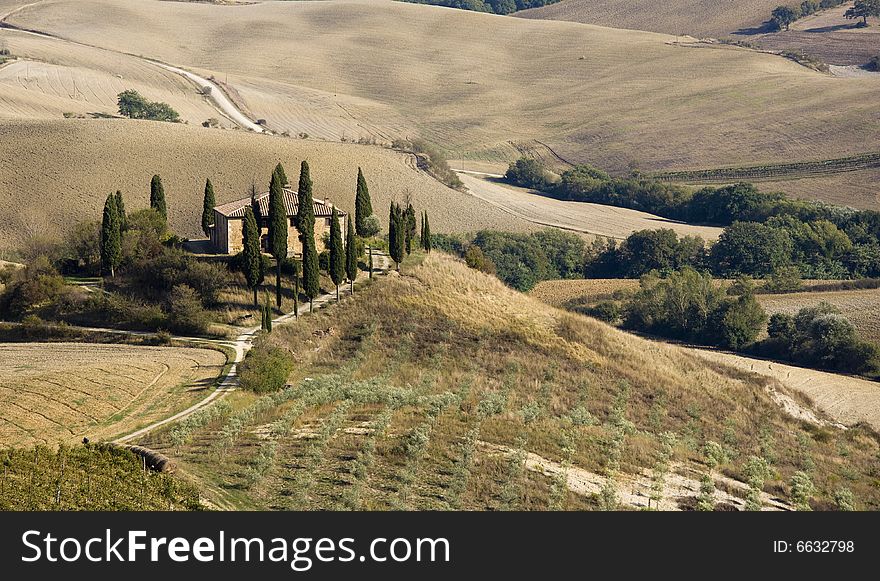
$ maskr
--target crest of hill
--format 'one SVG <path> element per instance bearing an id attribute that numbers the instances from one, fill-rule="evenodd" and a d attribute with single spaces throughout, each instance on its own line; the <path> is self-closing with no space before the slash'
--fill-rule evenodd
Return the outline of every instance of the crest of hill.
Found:
<path id="1" fill-rule="evenodd" d="M 353 106 L 352 115 L 373 133 L 399 137 L 420 136 L 446 149 L 449 158 L 512 160 L 519 156 L 511 142 L 540 140 L 569 161 L 590 163 L 614 171 L 672 169 L 813 159 L 820 150 L 823 156 L 838 157 L 880 149 L 880 117 L 874 105 L 878 79 L 838 79 L 813 71 L 781 57 L 729 46 L 701 44 L 674 36 L 556 21 L 538 21 L 389 1 L 333 0 L 318 2 L 270 2 L 236 6 L 173 2 L 108 0 L 54 0 L 25 8 L 10 18 L 13 23 L 85 43 L 157 59 L 228 79 L 233 88 L 242 84 L 245 106 L 270 125 L 302 113 L 290 108 L 291 98 L 310 98 L 328 109 L 310 108 L 310 124 L 339 123 L 339 108 Z"/>
<path id="2" fill-rule="evenodd" d="M 649 0 L 563 0 L 556 3 L 515 13 L 519 17 L 533 19 L 570 21 L 626 29 L 642 30 L 672 34 L 684 34 L 701 37 L 726 35 L 742 28 L 757 27 L 769 18 L 770 12 L 783 1 L 777 0 L 745 0 L 741 1 L 693 0 L 669 0 L 661 2 Z"/>

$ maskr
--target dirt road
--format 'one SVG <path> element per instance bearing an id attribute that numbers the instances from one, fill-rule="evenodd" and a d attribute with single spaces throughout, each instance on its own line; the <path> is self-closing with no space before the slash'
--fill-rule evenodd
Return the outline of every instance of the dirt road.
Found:
<path id="1" fill-rule="evenodd" d="M 587 234 L 623 239 L 637 230 L 666 228 L 673 229 L 680 235 L 695 235 L 707 240 L 717 240 L 722 228 L 690 225 L 635 210 L 591 203 L 563 201 L 531 193 L 525 190 L 490 181 L 494 174 L 481 174 L 477 172 L 461 171 L 457 174 L 472 195 L 513 215 L 536 224 Z"/>

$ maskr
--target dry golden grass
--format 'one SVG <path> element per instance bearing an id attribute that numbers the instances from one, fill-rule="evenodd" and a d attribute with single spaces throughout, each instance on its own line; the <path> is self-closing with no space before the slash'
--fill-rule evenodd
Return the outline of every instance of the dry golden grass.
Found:
<path id="1" fill-rule="evenodd" d="M 880 79 L 838 79 L 810 70 L 783 58 L 729 46 L 688 43 L 667 35 L 604 28 L 574 23 L 529 20 L 386 1 L 348 0 L 313 2 L 271 2 L 234 6 L 174 2 L 110 0 L 53 0 L 22 10 L 10 21 L 87 43 L 159 59 L 223 78 L 255 97 L 253 113 L 281 126 L 330 125 L 329 135 L 351 131 L 349 123 L 340 124 L 339 108 L 349 108 L 367 136 L 374 133 L 420 135 L 446 148 L 450 156 L 502 160 L 519 154 L 509 141 L 543 140 L 565 158 L 623 171 L 635 167 L 648 170 L 754 163 L 813 158 L 818 150 L 832 158 L 880 148 L 880 133 L 873 99 Z M 290 96 L 316 102 L 320 107 L 291 106 Z"/>
<path id="2" fill-rule="evenodd" d="M 749 0 L 726 3 L 721 6 L 715 0 L 669 0 L 662 2 L 647 0 L 563 0 L 557 3 L 542 7 L 518 12 L 515 16 L 534 19 L 571 21 L 619 28 L 698 36 L 724 36 L 741 28 L 758 26 L 768 19 L 771 11 L 780 3 L 776 0 Z"/>
<path id="3" fill-rule="evenodd" d="M 880 344 L 880 289 L 866 289 L 822 292 L 805 292 L 758 296 L 760 303 L 770 314 L 779 312 L 791 314 L 795 314 L 802 308 L 817 305 L 821 302 L 826 302 L 838 308 L 843 315 L 853 323 L 862 337 L 867 340 Z"/>
<path id="4" fill-rule="evenodd" d="M 169 455 L 197 482 L 213 505 L 230 508 L 381 509 L 546 509 L 553 504 L 552 471 L 513 471 L 503 450 L 520 449 L 540 457 L 543 464 L 558 467 L 565 458 L 564 446 L 573 445 L 568 493 L 555 506 L 571 509 L 596 509 L 595 488 L 577 484 L 580 477 L 594 478 L 608 467 L 612 434 L 630 421 L 637 431 L 623 437 L 618 480 L 622 484 L 655 465 L 658 433 L 676 432 L 675 471 L 686 476 L 705 471 L 699 453 L 706 440 L 723 442 L 732 457 L 720 470 L 742 482 L 742 466 L 752 453 L 772 458 L 775 474 L 766 491 L 785 500 L 790 475 L 809 461 L 815 464 L 816 508 L 828 507 L 827 497 L 845 478 L 863 508 L 877 508 L 880 499 L 869 475 L 876 463 L 877 440 L 863 429 L 844 432 L 803 423 L 784 414 L 765 389 L 770 380 L 743 373 L 680 348 L 636 338 L 591 319 L 561 311 L 516 291 L 439 253 L 405 262 L 402 276 L 393 275 L 330 310 L 277 329 L 267 338 L 268 344 L 291 351 L 297 362 L 284 400 L 248 417 L 243 430 L 233 439 L 222 437 L 232 418 L 223 417 L 176 444 L 169 432 L 153 434 L 143 443 Z M 237 394 L 228 400 L 235 410 L 247 409 L 256 399 L 250 394 Z M 439 395 L 449 392 L 457 395 L 431 413 Z M 318 404 L 308 402 L 324 389 L 333 395 Z M 742 498 L 742 484 L 731 493 Z M 592 421 L 572 422 L 574 416 Z"/>
<path id="5" fill-rule="evenodd" d="M 414 167 L 410 156 L 377 147 L 284 138 L 158 122 L 119 120 L 58 120 L 0 122 L 0 160 L 16 160 L 0 171 L 0 208 L 5 218 L 0 225 L 0 246 L 18 246 L 32 236 L 59 236 L 78 221 L 99 219 L 106 194 L 121 188 L 129 211 L 148 206 L 150 177 L 157 172 L 162 176 L 168 204 L 170 225 L 178 234 L 201 238 L 200 220 L 205 177 L 212 179 L 218 204 L 246 196 L 252 183 L 265 190 L 274 165 L 282 161 L 291 180 L 296 184 L 301 160 L 309 160 L 316 198 L 328 198 L 348 212 L 353 211 L 357 168 L 362 167 L 370 188 L 375 213 L 384 225 L 387 221 L 390 200 L 404 201 L 409 193 L 415 208 L 428 210 L 434 232 L 464 232 L 487 228 L 520 231 L 539 228 L 494 208 L 469 195 L 449 189 Z"/>
<path id="6" fill-rule="evenodd" d="M 225 363 L 225 356 L 216 350 L 66 343 L 0 344 L 0 446 L 24 447 L 39 443 L 53 445 L 61 443 L 73 444 L 85 437 L 95 440 L 108 439 L 134 430 L 185 408 L 206 395 Z"/>
<path id="7" fill-rule="evenodd" d="M 801 179 L 778 181 L 764 181 L 757 183 L 759 189 L 767 191 L 783 191 L 794 197 L 814 200 L 861 209 L 880 210 L 880 168 L 875 168 L 850 172 L 820 176 L 812 176 Z"/>

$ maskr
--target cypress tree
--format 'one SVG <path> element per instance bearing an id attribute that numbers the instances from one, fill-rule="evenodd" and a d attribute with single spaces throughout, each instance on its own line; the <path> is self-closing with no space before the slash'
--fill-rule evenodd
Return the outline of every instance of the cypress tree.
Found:
<path id="1" fill-rule="evenodd" d="M 125 208 L 124 202 L 121 191 L 117 189 L 115 196 L 115 202 L 117 213 L 117 217 L 119 222 L 120 232 L 124 232 L 128 229 L 127 214 Z"/>
<path id="2" fill-rule="evenodd" d="M 419 232 L 420 240 L 420 247 L 425 250 L 425 224 L 424 220 L 425 216 L 424 210 L 420 217 L 420 228 Z"/>
<path id="3" fill-rule="evenodd" d="M 210 179 L 206 179 L 203 202 L 203 209 L 201 223 L 202 229 L 206 236 L 210 237 L 211 227 L 214 223 L 214 212 L 213 210 L 216 205 L 214 190 Z"/>
<path id="4" fill-rule="evenodd" d="M 290 263 L 293 271 L 294 285 L 294 310 L 293 312 L 296 319 L 298 319 L 298 306 L 300 287 L 300 271 L 299 264 L 296 260 L 291 260 Z"/>
<path id="5" fill-rule="evenodd" d="M 336 292 L 337 304 L 339 301 L 339 284 L 344 282 L 346 273 L 346 257 L 342 239 L 341 231 L 337 209 L 333 207 L 331 217 L 331 222 L 329 258 L 329 272 L 331 279 L 336 287 Z"/>
<path id="6" fill-rule="evenodd" d="M 163 185 L 159 175 L 154 175 L 151 180 L 151 184 L 150 207 L 158 211 L 161 216 L 167 223 L 167 209 Z"/>
<path id="7" fill-rule="evenodd" d="M 354 227 L 354 221 L 349 215 L 348 222 L 345 248 L 346 266 L 345 268 L 347 277 L 350 282 L 351 288 L 351 294 L 354 294 L 354 283 L 358 274 L 358 267 L 356 251 L 356 235 Z"/>
<path id="8" fill-rule="evenodd" d="M 265 303 L 263 307 L 264 327 L 267 332 L 272 332 L 272 315 L 270 303 L 268 294 L 266 294 Z"/>
<path id="9" fill-rule="evenodd" d="M 276 168 L 270 181 L 268 212 L 268 243 L 270 252 L 276 260 L 276 304 L 280 308 L 282 303 L 281 286 L 281 267 L 288 254 L 288 219 L 283 200 L 283 169 Z"/>
<path id="10" fill-rule="evenodd" d="M 111 277 L 115 276 L 115 269 L 118 265 L 121 258 L 121 245 L 120 232 L 116 201 L 114 194 L 109 194 L 105 202 L 102 223 L 101 252 L 102 266 L 105 272 L 110 272 Z"/>
<path id="11" fill-rule="evenodd" d="M 243 238 L 244 246 L 243 250 L 244 266 L 244 272 L 246 279 L 248 288 L 252 289 L 253 293 L 254 306 L 258 306 L 257 293 L 257 288 L 264 278 L 262 256 L 260 249 L 260 233 L 255 220 L 254 214 L 251 208 L 246 208 L 243 223 Z"/>
<path id="12" fill-rule="evenodd" d="M 424 248 L 426 252 L 430 253 L 432 249 L 432 241 L 428 215 L 426 210 L 424 213 L 424 227 L 423 231 L 424 241 Z"/>
<path id="13" fill-rule="evenodd" d="M 405 221 L 406 219 L 403 211 L 399 205 L 392 202 L 391 205 L 389 221 L 390 225 L 389 230 L 389 252 L 396 265 L 396 269 L 400 271 L 400 263 L 403 259 L 405 251 L 406 225 Z"/>
<path id="14" fill-rule="evenodd" d="M 407 255 L 412 253 L 413 246 L 413 241 L 415 237 L 417 224 L 416 223 L 415 211 L 412 205 L 408 204 L 404 214 L 404 228 L 405 250 Z"/>
<path id="15" fill-rule="evenodd" d="M 360 167 L 358 169 L 356 196 L 355 205 L 355 228 L 358 236 L 365 237 L 367 233 L 364 221 L 373 214 L 370 196 L 367 184 Z"/>
<path id="16" fill-rule="evenodd" d="M 315 221 L 312 188 L 312 182 L 310 178 L 308 162 L 302 161 L 298 190 L 299 205 L 296 223 L 302 244 L 303 280 L 303 292 L 309 299 L 310 311 L 313 299 L 320 293 L 319 267 L 318 258 L 314 236 L 314 227 Z"/>
<path id="17" fill-rule="evenodd" d="M 282 164 L 279 162 L 275 167 L 274 171 L 278 176 L 280 180 L 282 186 L 288 185 L 289 182 Z"/>

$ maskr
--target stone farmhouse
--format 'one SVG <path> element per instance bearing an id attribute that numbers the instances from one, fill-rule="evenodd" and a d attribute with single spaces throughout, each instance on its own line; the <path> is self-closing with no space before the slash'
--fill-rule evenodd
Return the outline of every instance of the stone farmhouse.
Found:
<path id="1" fill-rule="evenodd" d="M 211 234 L 211 243 L 216 252 L 223 254 L 235 254 L 243 250 L 243 235 L 242 228 L 246 207 L 252 207 L 259 222 L 261 234 L 261 247 L 265 252 L 267 248 L 269 195 L 268 191 L 252 197 L 247 197 L 214 207 L 214 224 Z M 283 190 L 283 199 L 288 221 L 288 248 L 290 256 L 302 256 L 302 246 L 294 222 L 299 206 L 298 193 L 286 186 Z M 319 253 L 327 248 L 324 240 L 329 237 L 333 205 L 326 200 L 314 200 L 315 227 L 314 227 L 316 246 Z M 346 213 L 337 208 L 343 241 L 346 233 Z M 258 207 L 259 215 L 255 213 Z"/>

